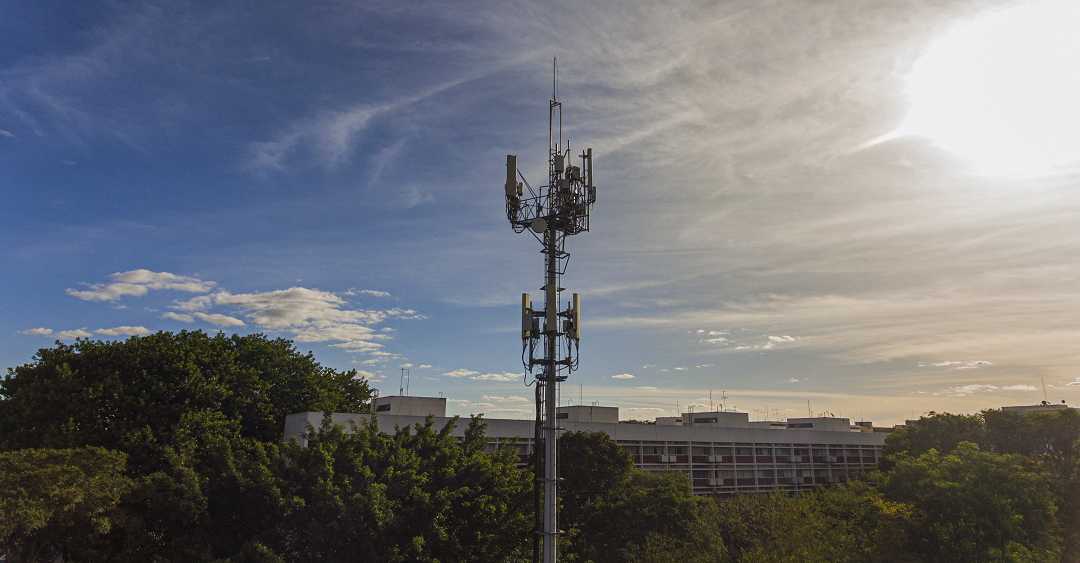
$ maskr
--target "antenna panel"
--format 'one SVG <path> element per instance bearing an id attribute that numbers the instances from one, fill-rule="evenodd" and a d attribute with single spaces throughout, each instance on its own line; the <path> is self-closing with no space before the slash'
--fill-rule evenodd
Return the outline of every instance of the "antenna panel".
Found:
<path id="1" fill-rule="evenodd" d="M 574 293 L 572 298 L 571 321 L 570 333 L 569 337 L 576 340 L 580 338 L 580 301 L 579 294 Z"/>
<path id="2" fill-rule="evenodd" d="M 505 190 L 507 197 L 514 197 L 519 195 L 517 179 L 517 159 L 516 155 L 507 155 L 507 164 Z"/>
<path id="3" fill-rule="evenodd" d="M 523 341 L 531 338 L 533 326 L 533 314 L 531 306 L 531 300 L 529 294 L 522 293 L 522 325 L 521 329 Z"/>

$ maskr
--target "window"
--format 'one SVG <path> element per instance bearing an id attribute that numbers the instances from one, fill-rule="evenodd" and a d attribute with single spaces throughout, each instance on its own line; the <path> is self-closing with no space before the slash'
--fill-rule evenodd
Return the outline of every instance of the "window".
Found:
<path id="1" fill-rule="evenodd" d="M 381 404 L 383 405 L 379 405 L 375 408 L 376 412 L 382 412 L 389 411 L 392 405 L 388 404 Z"/>
<path id="2" fill-rule="evenodd" d="M 788 478 L 793 476 L 793 470 L 787 469 L 782 469 L 776 471 L 776 476 L 780 478 Z"/>
<path id="3" fill-rule="evenodd" d="M 642 446 L 642 450 L 644 455 L 661 455 L 663 452 L 663 446 Z"/>
<path id="4" fill-rule="evenodd" d="M 758 470 L 758 477 L 767 478 L 772 478 L 774 474 L 774 471 L 770 469 L 766 470 Z"/>
<path id="5" fill-rule="evenodd" d="M 756 455 L 759 456 L 772 456 L 772 448 L 756 448 Z"/>
<path id="6" fill-rule="evenodd" d="M 789 448 L 777 448 L 775 450 L 774 449 L 775 455 L 782 456 L 790 456 L 791 454 L 791 449 Z"/>
<path id="7" fill-rule="evenodd" d="M 712 448 L 704 447 L 700 447 L 696 446 L 691 448 L 692 455 L 711 455 L 710 451 Z"/>
<path id="8" fill-rule="evenodd" d="M 718 455 L 727 456 L 733 456 L 733 447 L 720 447 L 714 449 L 718 451 Z"/>
<path id="9" fill-rule="evenodd" d="M 692 479 L 706 479 L 711 478 L 710 471 L 706 470 L 692 470 Z"/>
<path id="10" fill-rule="evenodd" d="M 747 447 L 735 447 L 735 455 L 744 456 L 753 456 L 753 448 Z"/>
<path id="11" fill-rule="evenodd" d="M 627 445 L 620 446 L 627 452 L 632 455 L 638 455 L 639 450 L 640 450 L 639 446 Z"/>
<path id="12" fill-rule="evenodd" d="M 823 457 L 828 455 L 827 450 L 823 449 L 813 449 L 813 456 L 818 457 Z"/>
<path id="13" fill-rule="evenodd" d="M 815 469 L 814 472 L 814 476 L 817 477 L 828 477 L 829 475 L 829 470 L 827 469 Z"/>
<path id="14" fill-rule="evenodd" d="M 736 473 L 737 478 L 754 478 L 754 470 L 737 470 Z"/>
<path id="15" fill-rule="evenodd" d="M 725 479 L 731 479 L 735 478 L 735 471 L 731 470 L 721 470 L 717 472 L 718 478 Z"/>
<path id="16" fill-rule="evenodd" d="M 686 446 L 667 446 L 668 455 L 686 455 Z"/>

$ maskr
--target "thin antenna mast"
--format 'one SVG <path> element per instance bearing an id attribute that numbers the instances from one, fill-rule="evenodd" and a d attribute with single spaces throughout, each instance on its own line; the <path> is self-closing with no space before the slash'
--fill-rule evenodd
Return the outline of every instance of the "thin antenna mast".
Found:
<path id="1" fill-rule="evenodd" d="M 558 478 L 557 443 L 559 431 L 556 414 L 559 397 L 559 386 L 578 365 L 578 345 L 580 337 L 580 304 L 578 294 L 574 294 L 566 309 L 560 311 L 560 277 L 565 271 L 569 254 L 565 249 L 566 237 L 589 231 L 589 212 L 597 197 L 593 179 L 593 156 L 591 147 L 580 154 L 581 167 L 573 165 L 568 141 L 564 147 L 562 135 L 562 106 L 558 99 L 557 60 L 553 60 L 553 79 L 552 98 L 549 104 L 549 175 L 547 184 L 534 191 L 517 168 L 517 155 L 507 155 L 507 172 L 505 188 L 506 213 L 516 233 L 528 231 L 542 244 L 545 264 L 544 310 L 534 310 L 529 294 L 522 295 L 522 320 L 523 362 L 527 373 L 534 375 L 536 404 L 535 448 L 536 494 L 536 541 L 534 545 L 534 562 L 554 563 L 559 533 L 557 517 Z"/>

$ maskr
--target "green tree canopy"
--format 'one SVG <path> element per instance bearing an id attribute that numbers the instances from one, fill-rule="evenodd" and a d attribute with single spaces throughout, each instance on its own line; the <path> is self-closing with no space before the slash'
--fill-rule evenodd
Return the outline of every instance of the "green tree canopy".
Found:
<path id="1" fill-rule="evenodd" d="M 899 427 L 887 436 L 883 451 L 882 468 L 891 468 L 897 457 L 904 452 L 915 457 L 933 449 L 940 452 L 951 452 L 962 442 L 982 443 L 984 429 L 981 415 L 956 415 L 948 413 L 931 413 L 927 416 L 923 416 L 918 420 Z"/>
<path id="2" fill-rule="evenodd" d="M 165 332 L 119 341 L 80 340 L 70 346 L 58 342 L 55 348 L 41 349 L 31 363 L 10 370 L 0 386 L 0 437 L 7 449 L 26 447 L 75 447 L 93 445 L 116 449 L 134 433 L 149 432 L 159 441 L 170 441 L 176 427 L 186 413 L 200 411 L 219 413 L 226 419 L 237 422 L 240 435 L 271 443 L 281 440 L 285 415 L 306 410 L 364 412 L 371 393 L 365 380 L 357 379 L 354 371 L 340 372 L 319 365 L 310 354 L 301 356 L 287 339 L 271 340 L 260 334 L 244 336 L 182 331 L 176 334 Z"/>
<path id="3" fill-rule="evenodd" d="M 112 511 L 119 503 L 121 495 L 131 488 L 133 482 L 124 475 L 126 454 L 91 447 L 76 449 L 29 449 L 0 453 L 0 542 L 7 561 L 21 563 L 52 562 L 58 555 L 69 561 L 69 551 L 79 544 L 108 531 L 113 524 Z"/>
<path id="4" fill-rule="evenodd" d="M 981 451 L 975 443 L 961 442 L 952 454 L 940 454 L 934 448 L 917 457 L 902 455 L 897 458 L 893 469 L 881 478 L 879 489 L 887 500 L 913 504 L 916 509 L 916 520 L 912 536 L 912 550 L 928 563 L 974 563 L 986 561 L 1051 561 L 1056 559 L 1056 547 L 1053 537 L 1054 505 L 1046 485 L 1034 474 L 1025 470 L 1021 458 Z"/>
<path id="5" fill-rule="evenodd" d="M 739 563 L 776 563 L 794 561 L 805 563 L 878 563 L 915 561 L 904 548 L 911 523 L 913 507 L 907 504 L 887 501 L 866 484 L 858 481 L 842 486 L 803 491 L 796 496 L 780 491 L 748 495 L 736 495 L 716 500 L 720 508 L 720 530 L 732 558 Z"/>
<path id="6" fill-rule="evenodd" d="M 319 365 L 310 355 L 300 354 L 287 339 L 271 340 L 260 334 L 246 336 L 208 335 L 201 332 L 161 333 L 114 342 L 82 341 L 39 351 L 32 363 L 10 370 L 0 386 L 0 449 L 98 446 L 125 452 L 134 488 L 121 499 L 122 525 L 82 549 L 77 557 L 94 561 L 161 561 L 270 560 L 279 541 L 282 518 L 289 511 L 282 488 L 284 465 L 280 451 L 285 415 L 306 411 L 366 411 L 371 391 L 352 371 L 339 372 Z"/>
<path id="7" fill-rule="evenodd" d="M 437 431 L 430 416 L 424 424 L 401 428 L 393 435 L 378 431 L 374 417 L 347 431 L 326 418 L 318 431 L 309 434 L 307 447 L 299 447 L 294 439 L 285 449 L 290 463 L 286 473 L 290 510 L 282 536 L 286 538 L 283 552 L 289 561 L 330 563 L 351 561 L 500 562 L 527 552 L 531 534 L 531 477 L 517 468 L 517 450 L 505 449 L 486 455 L 485 424 L 478 417 L 471 420 L 460 443 L 452 434 L 457 417 Z"/>

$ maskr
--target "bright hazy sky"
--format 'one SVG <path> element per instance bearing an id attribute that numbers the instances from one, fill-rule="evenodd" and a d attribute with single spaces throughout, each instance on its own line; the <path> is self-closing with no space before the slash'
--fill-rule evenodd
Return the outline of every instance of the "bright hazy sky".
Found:
<path id="1" fill-rule="evenodd" d="M 594 148 L 598 194 L 590 232 L 573 237 L 565 288 L 582 295 L 581 367 L 563 387 L 563 401 L 619 405 L 623 418 L 647 418 L 709 407 L 709 393 L 758 419 L 826 412 L 888 425 L 930 410 L 960 412 L 1043 400 L 1080 402 L 1080 124 L 1075 2 L 952 1 L 496 2 L 109 1 L 16 0 L 0 6 L 0 257 L 4 266 L 0 350 L 3 367 L 24 363 L 55 341 L 196 329 L 288 337 L 326 366 L 357 370 L 385 394 L 397 394 L 401 366 L 410 366 L 412 394 L 448 397 L 451 413 L 529 418 L 533 391 L 521 382 L 519 294 L 539 295 L 544 263 L 534 238 L 513 233 L 503 211 L 504 155 L 515 153 L 532 184 L 543 183 L 552 56 L 558 56 L 566 133 L 573 149 Z"/>

